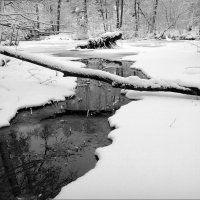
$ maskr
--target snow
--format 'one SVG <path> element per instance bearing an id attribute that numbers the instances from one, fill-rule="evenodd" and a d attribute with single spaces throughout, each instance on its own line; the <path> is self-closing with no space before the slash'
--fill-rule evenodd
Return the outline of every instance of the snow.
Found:
<path id="1" fill-rule="evenodd" d="M 161 43 L 159 48 L 153 46 L 152 42 L 145 48 L 140 46 L 132 47 L 133 51 L 140 52 L 135 56 L 127 56 L 122 59 L 127 60 L 133 60 L 137 62 L 132 67 L 142 68 L 146 73 L 155 78 L 163 79 L 178 80 L 197 83 L 200 83 L 200 71 L 195 71 L 198 73 L 193 74 L 192 78 L 190 72 L 193 68 L 200 69 L 200 55 L 198 51 L 198 42 L 190 42 L 165 42 Z M 149 48 L 150 44 L 152 48 Z"/>
<path id="2" fill-rule="evenodd" d="M 60 33 L 56 35 L 51 35 L 44 38 L 44 40 L 49 40 L 54 42 L 60 40 L 67 40 L 72 41 L 72 39 L 70 35 L 66 33 Z"/>
<path id="3" fill-rule="evenodd" d="M 74 95 L 74 90 L 76 86 L 76 78 L 71 77 L 63 77 L 62 73 L 40 67 L 29 63 L 14 59 L 10 59 L 12 60 L 6 66 L 0 68 L 0 127 L 9 125 L 9 121 L 15 116 L 18 110 L 22 108 L 40 106 L 49 103 L 51 100 L 56 101 L 66 100 L 64 98 L 69 96 Z M 72 67 L 80 67 L 83 65 L 77 62 L 67 61 L 66 64 Z M 43 60 L 48 59 L 43 56 Z M 52 59 L 56 61 L 56 58 Z"/>
<path id="4" fill-rule="evenodd" d="M 149 97 L 144 95 L 142 100 L 132 102 L 118 110 L 114 116 L 109 119 L 110 124 L 117 128 L 108 135 L 114 142 L 108 147 L 98 149 L 97 154 L 100 158 L 95 168 L 73 183 L 63 188 L 61 192 L 55 199 L 105 199 L 136 199 L 157 198 L 161 199 L 176 198 L 200 198 L 200 171 L 199 173 L 200 163 L 199 155 L 200 153 L 199 136 L 200 125 L 199 121 L 200 117 L 200 101 L 180 95 L 174 95 L 172 98 L 169 94 L 163 97 L 157 96 Z"/>
<path id="5" fill-rule="evenodd" d="M 110 126 L 117 128 L 109 133 L 109 137 L 114 142 L 106 147 L 97 149 L 96 153 L 100 159 L 94 169 L 70 184 L 62 188 L 61 193 L 54 199 L 131 199 L 162 198 L 167 199 L 172 198 L 185 199 L 200 198 L 200 122 L 200 98 L 195 96 L 190 96 L 172 93 L 154 92 L 140 92 L 125 90 L 123 92 L 128 98 L 137 100 L 130 103 L 120 108 L 109 120 Z M 190 85 L 200 86 L 200 55 L 195 45 L 188 42 L 157 42 L 153 41 L 129 42 L 124 41 L 118 43 L 119 49 L 93 50 L 90 55 L 108 55 L 112 60 L 117 54 L 128 55 L 122 59 L 137 61 L 132 67 L 139 67 L 152 77 L 151 86 L 156 87 L 161 84 L 165 87 L 175 83 L 174 87 L 179 87 L 186 82 Z M 36 106 L 45 104 L 52 100 L 64 100 L 65 97 L 74 94 L 75 78 L 64 78 L 60 71 L 56 77 L 56 72 L 17 60 L 11 59 L 7 66 L 0 68 L 0 126 L 6 126 L 20 108 Z M 40 58 L 42 62 L 50 64 L 55 62 L 60 64 L 57 67 L 72 69 L 86 73 L 85 69 L 78 69 L 83 66 L 78 62 L 66 61 L 63 59 L 53 58 L 53 60 L 42 55 Z M 46 45 L 45 42 L 31 43 L 23 48 L 29 52 L 35 51 L 40 52 L 40 48 L 35 50 L 39 45 Z M 148 81 L 141 82 L 137 77 L 128 77 L 125 81 L 148 87 L 147 86 Z M 102 76 L 113 78 L 113 76 L 102 72 Z M 69 46 L 76 46 L 69 42 Z M 56 44 L 56 49 L 61 47 Z M 160 79 L 165 79 L 161 83 Z M 177 80 L 172 83 L 171 80 Z M 38 58 L 37 54 L 34 58 Z"/>
<path id="6" fill-rule="evenodd" d="M 144 80 L 139 78 L 135 76 L 124 78 L 104 71 L 91 69 L 80 68 L 85 65 L 78 62 L 68 61 L 63 62 L 63 59 L 59 60 L 57 59 L 55 62 L 55 58 L 48 57 L 31 54 L 26 54 L 28 53 L 21 52 L 8 48 L 2 48 L 1 47 L 0 52 L 1 53 L 5 55 L 13 55 L 18 57 L 23 60 L 29 61 L 29 60 L 42 66 L 46 66 L 48 68 L 59 71 L 76 76 L 88 77 L 92 78 L 93 76 L 94 78 L 98 77 L 99 80 L 106 80 L 114 86 L 118 85 L 116 84 L 131 85 L 133 90 L 134 89 L 139 90 L 143 90 L 151 88 L 152 90 L 159 89 L 160 91 L 160 88 L 165 89 L 174 88 L 182 90 L 188 90 L 188 88 L 184 88 L 184 86 L 191 87 L 195 86 L 200 88 L 200 87 L 199 83 L 198 85 L 181 82 L 175 82 L 167 80 L 152 79 L 148 80 Z M 78 68 L 75 66 L 79 66 Z"/>
<path id="7" fill-rule="evenodd" d="M 113 38 L 117 36 L 119 36 L 123 34 L 119 31 L 115 31 L 117 32 L 107 32 L 102 34 L 101 37 L 104 38 L 108 37 Z"/>
<path id="8" fill-rule="evenodd" d="M 200 119 L 200 98 L 195 96 L 190 96 L 172 93 L 154 92 L 154 93 L 123 90 L 127 97 L 136 100 L 120 108 L 109 120 L 110 126 L 117 128 L 108 135 L 113 142 L 110 146 L 97 149 L 96 153 L 100 159 L 94 169 L 90 171 L 84 176 L 79 178 L 74 182 L 62 188 L 61 193 L 54 199 L 160 199 L 200 199 Z M 154 78 L 154 80 L 161 78 L 172 80 L 177 80 L 176 83 L 187 82 L 199 86 L 200 78 L 199 69 L 200 61 L 200 57 L 194 46 L 189 43 L 182 42 L 180 43 L 158 43 L 146 41 L 148 42 L 128 43 L 122 43 L 123 47 L 127 51 L 138 52 L 137 55 L 125 57 L 122 59 L 137 60 L 133 67 L 138 67 L 145 70 L 145 72 Z M 130 80 L 135 77 L 129 77 Z"/>

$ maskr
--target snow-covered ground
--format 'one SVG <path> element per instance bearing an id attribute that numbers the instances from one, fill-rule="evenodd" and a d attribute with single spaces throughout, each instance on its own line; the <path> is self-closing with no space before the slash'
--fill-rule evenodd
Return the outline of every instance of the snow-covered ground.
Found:
<path id="1" fill-rule="evenodd" d="M 95 168 L 82 177 L 62 189 L 56 199 L 93 199 L 110 198 L 114 199 L 153 198 L 200 198 L 200 105 L 200 101 L 199 97 L 168 93 L 150 93 L 144 92 L 124 91 L 129 98 L 140 99 L 139 101 L 134 101 L 118 110 L 114 116 L 109 119 L 111 126 L 117 127 L 108 136 L 114 141 L 110 146 L 98 149 L 96 152 L 100 159 Z M 0 126 L 4 126 L 9 124 L 9 120 L 14 116 L 19 108 L 41 105 L 53 100 L 63 100 L 65 96 L 74 94 L 75 78 L 63 78 L 60 72 L 56 77 L 56 72 L 23 62 L 12 59 L 7 67 L 0 67 Z M 136 42 L 126 41 L 118 42 L 119 48 L 112 50 L 108 49 L 104 50 L 96 50 L 88 51 L 91 56 L 108 56 L 111 58 L 122 57 L 127 60 L 137 60 L 133 67 L 138 67 L 144 69 L 146 73 L 155 78 L 164 78 L 181 81 L 186 81 L 200 87 L 200 54 L 196 45 L 186 42 L 166 42 L 144 41 Z M 30 52 L 50 54 L 54 51 L 69 50 L 75 46 L 75 42 L 69 41 L 54 43 L 44 41 L 40 42 L 34 42 L 22 43 L 18 50 L 25 50 Z M 71 63 L 65 59 L 62 58 L 63 62 Z M 77 66 L 81 65 L 77 61 Z"/>
<path id="2" fill-rule="evenodd" d="M 136 56 L 127 56 L 122 59 L 128 60 L 132 60 L 136 61 L 133 67 L 141 68 L 145 71 L 151 76 L 155 78 L 160 78 L 176 80 L 189 81 L 187 82 L 195 81 L 196 83 L 200 83 L 200 42 L 191 42 L 185 41 L 187 42 L 172 42 L 160 43 L 160 47 L 157 47 L 158 45 L 150 43 L 151 42 L 146 42 L 146 48 L 142 47 L 139 45 L 133 49 L 136 51 L 141 52 Z"/>
<path id="3" fill-rule="evenodd" d="M 58 101 L 65 100 L 65 97 L 69 96 L 74 95 L 74 90 L 76 86 L 76 78 L 70 77 L 64 78 L 62 73 L 51 70 L 34 65 L 29 63 L 14 59 L 10 59 L 12 60 L 6 65 L 8 66 L 0 67 L 0 127 L 9 125 L 9 121 L 14 117 L 19 109 L 29 107 L 34 107 L 43 105 L 51 102 L 52 101 Z M 66 65 L 73 66 L 81 67 L 83 64 L 76 62 L 75 64 L 71 61 L 65 61 Z"/>
<path id="4" fill-rule="evenodd" d="M 122 199 L 171 198 L 187 199 L 200 198 L 200 111 L 200 97 L 168 93 L 155 93 L 124 91 L 129 98 L 140 99 L 139 101 L 134 101 L 122 107 L 114 116 L 109 119 L 110 125 L 116 127 L 108 136 L 114 141 L 110 146 L 98 149 L 96 152 L 100 159 L 95 168 L 79 179 L 62 189 L 61 193 L 55 199 Z M 165 78 L 191 82 L 198 86 L 200 85 L 200 56 L 196 46 L 187 42 L 163 43 L 158 44 L 146 41 L 135 43 L 122 43 L 122 47 L 127 51 L 127 47 L 131 48 L 133 52 L 138 52 L 138 55 L 125 57 L 125 59 L 138 61 L 133 65 L 143 69 L 151 76 L 157 78 Z"/>

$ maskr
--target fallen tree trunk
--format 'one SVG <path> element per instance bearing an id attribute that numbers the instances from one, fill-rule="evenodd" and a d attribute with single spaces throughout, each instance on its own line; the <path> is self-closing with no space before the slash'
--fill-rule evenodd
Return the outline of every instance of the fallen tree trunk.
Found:
<path id="1" fill-rule="evenodd" d="M 55 61 L 54 58 L 49 57 L 47 58 L 41 57 L 37 55 L 29 54 L 21 52 L 8 48 L 4 47 L 0 47 L 0 54 L 12 57 L 25 61 L 38 65 L 42 66 L 46 68 L 58 71 L 64 73 L 64 77 L 69 76 L 93 79 L 109 83 L 114 87 L 125 89 L 135 90 L 140 91 L 149 91 L 153 92 L 157 91 L 170 92 L 180 93 L 190 95 L 195 95 L 200 96 L 200 86 L 195 86 L 188 83 L 179 82 L 166 80 L 151 79 L 145 80 L 147 79 L 140 79 L 139 77 L 133 76 L 125 78 L 104 71 L 92 69 L 80 68 L 74 67 L 74 61 L 69 61 L 63 62 Z"/>
<path id="2" fill-rule="evenodd" d="M 120 32 L 107 32 L 109 33 L 105 33 L 101 35 L 101 37 L 89 39 L 86 44 L 82 44 L 77 46 L 76 48 L 85 49 L 89 49 L 106 48 L 111 48 L 116 45 L 116 41 L 122 38 L 122 33 Z"/>

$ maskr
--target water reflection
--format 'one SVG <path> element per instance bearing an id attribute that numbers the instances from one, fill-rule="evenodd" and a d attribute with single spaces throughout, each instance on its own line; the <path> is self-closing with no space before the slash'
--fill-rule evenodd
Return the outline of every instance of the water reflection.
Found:
<path id="1" fill-rule="evenodd" d="M 80 113 L 82 112 L 84 113 L 86 112 L 92 114 L 96 114 L 104 112 L 111 113 L 117 109 L 119 109 L 121 105 L 127 104 L 130 100 L 120 94 L 121 89 L 117 88 L 113 88 L 111 85 L 100 81 L 85 79 L 78 78 L 78 84 L 76 94 L 76 98 L 68 100 L 64 103 L 59 104 L 61 111 L 69 113 L 76 111 Z M 87 68 L 98 69 L 110 72 L 110 73 L 125 77 L 130 76 L 138 76 L 144 79 L 150 78 L 142 70 L 135 68 L 129 68 L 135 62 L 129 61 L 113 61 L 104 59 L 94 58 L 90 59 L 84 59 L 78 60 L 85 64 Z"/>
<path id="2" fill-rule="evenodd" d="M 96 162 L 94 154 L 96 148 L 111 144 L 106 135 L 110 132 L 110 128 L 107 119 L 112 113 L 122 105 L 126 104 L 129 100 L 120 95 L 120 89 L 113 88 L 108 84 L 102 82 L 86 79 L 82 79 L 78 78 L 78 84 L 75 98 L 70 98 L 63 102 L 54 103 L 38 108 L 27 109 L 21 110 L 17 116 L 12 121 L 10 127 L 0 129 L 0 200 L 25 199 L 44 200 L 55 197 L 62 187 L 73 181 L 84 174 L 95 166 Z M 111 61 L 103 59 L 80 60 L 85 63 L 86 67 L 102 69 L 122 76 L 137 75 L 144 79 L 148 77 L 139 70 L 130 69 L 129 67 L 134 62 L 120 61 Z"/>
<path id="3" fill-rule="evenodd" d="M 94 155 L 94 152 L 96 148 L 110 144 L 110 141 L 107 140 L 107 135 L 110 130 L 106 116 L 101 116 L 93 118 L 74 115 L 71 117 L 70 115 L 39 121 L 35 123 L 30 122 L 29 111 L 23 111 L 24 113 L 29 112 L 23 116 L 18 115 L 16 119 L 18 122 L 13 121 L 13 125 L 9 128 L 5 128 L 1 130 L 2 137 L 0 141 L 0 153 L 1 157 L 0 166 L 0 194 L 1 200 L 16 199 L 13 197 L 20 197 L 24 199 L 46 199 L 50 197 L 54 197 L 60 190 L 60 188 L 86 173 L 90 169 L 94 167 L 96 162 Z M 37 110 L 32 112 L 36 115 Z M 19 118 L 22 118 L 21 122 Z"/>

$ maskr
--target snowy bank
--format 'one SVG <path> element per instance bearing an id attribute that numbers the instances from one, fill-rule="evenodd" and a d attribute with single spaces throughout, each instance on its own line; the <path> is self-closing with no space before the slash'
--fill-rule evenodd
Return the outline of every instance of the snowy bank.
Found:
<path id="1" fill-rule="evenodd" d="M 110 125 L 116 128 L 108 136 L 114 141 L 110 146 L 97 149 L 96 153 L 100 159 L 95 168 L 82 177 L 62 189 L 60 193 L 55 199 L 156 199 L 200 199 L 200 136 L 199 132 L 200 128 L 200 101 L 199 97 L 158 92 L 156 93 L 124 91 L 129 98 L 140 99 L 132 102 L 118 110 L 114 116 L 109 119 Z M 177 79 L 177 82 L 187 81 L 190 84 L 195 84 L 199 85 L 200 79 L 199 64 L 200 66 L 200 56 L 193 45 L 186 43 L 165 43 L 158 46 L 150 42 L 145 46 L 138 42 L 138 47 L 136 43 L 128 44 L 123 44 L 123 48 L 138 52 L 138 56 L 130 56 L 123 59 L 136 60 L 134 67 L 139 67 L 143 69 L 151 76 L 155 78 L 162 78 Z"/>
<path id="2" fill-rule="evenodd" d="M 54 101 L 58 101 L 65 100 L 65 96 L 66 97 L 74 95 L 74 90 L 76 86 L 76 78 L 70 77 L 63 77 L 62 73 L 47 69 L 40 66 L 35 65 L 15 59 L 11 59 L 7 66 L 0 68 L 0 127 L 9 125 L 9 121 L 15 116 L 18 110 L 22 108 L 40 106 L 49 103 L 53 100 Z M 66 65 L 70 65 L 72 67 L 81 67 L 83 64 L 76 62 L 66 61 Z M 56 58 L 53 59 L 56 60 Z"/>
<path id="3" fill-rule="evenodd" d="M 108 198 L 117 199 L 133 199 L 160 198 L 158 199 L 176 198 L 183 199 L 200 198 L 200 161 L 199 157 L 200 153 L 200 137 L 199 133 L 200 127 L 200 102 L 198 99 L 186 97 L 183 95 L 173 95 L 169 94 L 163 94 L 159 97 L 150 97 L 143 95 L 143 100 L 132 102 L 118 110 L 114 116 L 109 119 L 110 124 L 117 128 L 108 135 L 113 141 L 112 145 L 97 150 L 97 154 L 100 158 L 100 160 L 95 168 L 83 177 L 63 188 L 61 192 L 55 199 L 101 199 Z M 137 97 L 137 93 L 131 92 L 130 96 Z"/>
<path id="4" fill-rule="evenodd" d="M 156 43 L 152 41 L 151 42 L 147 42 L 142 45 L 138 42 L 133 46 L 124 45 L 124 48 L 132 48 L 132 50 L 139 53 L 134 56 L 127 56 L 122 59 L 127 60 L 132 60 L 137 62 L 132 66 L 135 67 L 142 68 L 146 73 L 152 77 L 162 79 L 180 80 L 183 81 L 196 83 L 200 84 L 200 44 L 198 41 L 194 42 L 158 42 Z M 160 47 L 157 46 L 160 45 Z"/>

